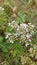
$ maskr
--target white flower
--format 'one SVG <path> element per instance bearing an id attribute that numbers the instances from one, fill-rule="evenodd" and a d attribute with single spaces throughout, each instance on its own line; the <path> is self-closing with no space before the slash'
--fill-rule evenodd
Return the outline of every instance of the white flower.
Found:
<path id="1" fill-rule="evenodd" d="M 32 25 L 30 26 L 33 28 L 36 26 Z"/>
<path id="2" fill-rule="evenodd" d="M 6 40 L 8 38 L 8 34 L 5 38 Z"/>
<path id="3" fill-rule="evenodd" d="M 8 33 L 8 36 L 12 35 L 10 34 L 12 33 Z"/>
<path id="4" fill-rule="evenodd" d="M 16 22 L 14 19 L 11 23 L 12 24 Z"/>
<path id="5" fill-rule="evenodd" d="M 17 28 L 17 32 L 19 29 L 19 25 Z"/>
<path id="6" fill-rule="evenodd" d="M 31 39 L 29 39 L 29 42 L 31 42 Z"/>
<path id="7" fill-rule="evenodd" d="M 17 37 L 18 35 L 18 33 L 15 33 L 14 36 Z"/>
<path id="8" fill-rule="evenodd" d="M 26 28 L 26 32 L 29 32 L 28 28 Z"/>
<path id="9" fill-rule="evenodd" d="M 34 33 L 34 30 L 33 30 L 34 29 L 34 25 L 32 25 L 31 23 L 25 24 L 25 23 L 21 23 L 19 26 L 18 23 L 15 20 L 8 23 L 8 26 L 10 26 L 13 29 L 15 30 L 15 33 L 13 31 L 11 33 L 9 32 L 9 33 L 8 32 L 5 38 L 8 39 L 10 41 L 10 43 L 13 43 L 14 41 L 15 40 L 19 38 L 21 40 L 21 42 L 24 42 L 24 41 L 28 42 L 28 43 L 32 41 L 31 38 Z M 26 47 L 27 47 L 27 45 L 29 45 L 29 44 L 26 44 Z M 13 36 L 12 38 L 11 36 Z M 20 38 L 19 37 L 20 37 Z M 10 38 L 10 39 L 9 38 Z"/>
<path id="10" fill-rule="evenodd" d="M 9 42 L 13 44 L 14 42 L 14 40 L 13 39 L 9 37 Z"/>
<path id="11" fill-rule="evenodd" d="M 13 44 L 15 42 L 13 40 L 9 40 L 11 41 L 9 42 Z"/>
<path id="12" fill-rule="evenodd" d="M 5 38 L 6 39 L 8 39 L 11 34 L 12 33 L 8 33 Z"/>
<path id="13" fill-rule="evenodd" d="M 11 21 L 13 22 L 9 22 L 8 25 L 9 26 L 13 26 L 11 25 L 15 24 L 15 21 Z"/>
<path id="14" fill-rule="evenodd" d="M 8 26 L 11 26 L 11 23 L 8 23 Z"/>
<path id="15" fill-rule="evenodd" d="M 4 8 L 2 7 L 0 7 L 0 10 L 4 10 Z"/>
<path id="16" fill-rule="evenodd" d="M 27 24 L 33 28 L 36 27 L 30 23 Z"/>
<path id="17" fill-rule="evenodd" d="M 29 51 L 30 52 L 32 53 L 33 49 L 34 48 L 30 48 Z"/>
<path id="18" fill-rule="evenodd" d="M 23 35 L 25 34 L 21 35 L 21 41 L 26 39 L 25 35 Z"/>
<path id="19" fill-rule="evenodd" d="M 35 34 L 34 33 L 33 29 L 31 32 L 31 35 Z"/>
<path id="20" fill-rule="evenodd" d="M 11 23 L 10 27 L 11 25 L 11 28 L 15 28 L 14 27 Z"/>
<path id="21" fill-rule="evenodd" d="M 31 23 L 28 23 L 28 25 L 31 25 Z"/>
<path id="22" fill-rule="evenodd" d="M 19 25 L 21 26 L 19 27 L 23 28 L 27 28 L 28 25 L 23 23 Z"/>
<path id="23" fill-rule="evenodd" d="M 26 48 L 29 44 L 30 43 L 26 43 L 25 47 L 26 45 Z"/>
<path id="24" fill-rule="evenodd" d="M 11 23 L 11 27 L 15 29 L 16 28 L 17 30 L 18 26 L 18 25 L 16 21 L 12 21 Z"/>
<path id="25" fill-rule="evenodd" d="M 30 34 L 28 34 L 26 36 L 28 40 L 32 35 Z"/>
<path id="26" fill-rule="evenodd" d="M 4 10 L 4 8 L 1 9 Z"/>

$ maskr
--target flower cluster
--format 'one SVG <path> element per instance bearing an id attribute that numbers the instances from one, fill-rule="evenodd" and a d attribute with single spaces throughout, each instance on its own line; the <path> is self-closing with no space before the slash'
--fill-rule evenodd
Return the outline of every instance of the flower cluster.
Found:
<path id="1" fill-rule="evenodd" d="M 5 59 L 0 65 L 9 65 L 9 64 Z"/>
<path id="2" fill-rule="evenodd" d="M 29 55 L 32 59 L 36 61 L 37 59 L 37 45 L 34 44 L 31 48 L 30 46 L 30 49 L 27 51 L 29 51 Z"/>
<path id="3" fill-rule="evenodd" d="M 25 55 L 26 56 L 21 56 L 21 64 L 24 65 L 37 65 L 37 62 L 32 61 L 29 57 Z"/>
<path id="4" fill-rule="evenodd" d="M 32 44 L 32 48 L 31 46 L 30 49 L 27 50 L 28 52 L 24 54 L 26 55 L 22 56 L 21 57 L 21 61 L 22 65 L 26 65 L 24 64 L 28 65 L 26 64 L 31 65 L 37 65 L 37 45 L 33 44 L 35 45 Z M 35 62 L 34 63 L 34 61 L 35 61 Z"/>
<path id="5" fill-rule="evenodd" d="M 31 43 L 33 41 L 31 39 L 34 34 L 35 30 L 34 31 L 35 26 L 30 23 L 26 24 L 27 23 L 21 23 L 19 26 L 18 22 L 14 21 L 8 23 L 8 29 L 9 27 L 11 31 L 6 31 L 5 35 L 6 34 L 5 40 L 6 39 L 7 39 L 11 42 L 9 43 L 14 43 L 15 40 L 19 40 L 20 43 Z"/>

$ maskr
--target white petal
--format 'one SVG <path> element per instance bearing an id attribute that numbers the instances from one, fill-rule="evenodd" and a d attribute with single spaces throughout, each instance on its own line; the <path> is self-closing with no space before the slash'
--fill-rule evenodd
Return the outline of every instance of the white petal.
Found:
<path id="1" fill-rule="evenodd" d="M 33 25 L 32 25 L 31 24 L 32 28 L 36 27 Z"/>

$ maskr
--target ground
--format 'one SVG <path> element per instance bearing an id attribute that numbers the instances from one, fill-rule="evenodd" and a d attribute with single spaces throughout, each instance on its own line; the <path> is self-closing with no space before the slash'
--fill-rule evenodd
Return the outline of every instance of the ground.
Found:
<path id="1" fill-rule="evenodd" d="M 0 65 L 37 65 L 37 0 L 0 0 Z M 24 40 L 25 38 L 26 37 L 22 38 L 22 41 L 20 37 L 19 35 L 17 38 L 15 38 L 16 36 L 14 38 L 13 33 L 16 33 L 17 31 L 20 35 L 21 31 L 25 32 L 23 29 L 22 31 L 23 27 L 21 27 L 23 25 L 25 28 L 24 24 L 25 25 L 29 27 L 28 30 L 29 28 L 29 33 L 32 32 L 33 29 L 34 34 L 32 36 L 29 43 L 28 40 Z M 19 25 L 20 28 L 19 31 L 16 30 L 16 27 L 17 29 Z M 5 38 L 9 37 L 8 38 L 8 39 Z M 18 32 L 20 31 L 20 33 Z M 19 41 L 21 40 L 21 42 Z M 34 27 L 31 27 L 32 26 Z M 10 33 L 12 34 L 9 34 Z"/>

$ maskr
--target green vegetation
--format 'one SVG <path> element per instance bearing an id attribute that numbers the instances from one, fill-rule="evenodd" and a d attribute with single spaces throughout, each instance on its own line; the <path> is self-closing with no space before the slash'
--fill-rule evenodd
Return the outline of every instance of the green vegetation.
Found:
<path id="1" fill-rule="evenodd" d="M 37 0 L 0 0 L 0 65 L 37 65 Z"/>

